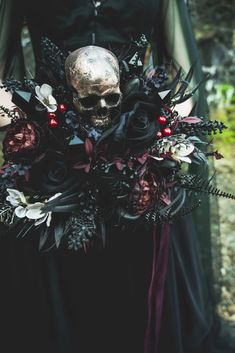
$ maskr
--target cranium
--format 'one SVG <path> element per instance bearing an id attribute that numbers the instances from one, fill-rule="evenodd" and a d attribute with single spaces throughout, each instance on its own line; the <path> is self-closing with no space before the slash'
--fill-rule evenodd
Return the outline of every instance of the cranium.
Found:
<path id="1" fill-rule="evenodd" d="M 67 81 L 74 92 L 74 96 L 73 101 L 75 106 L 83 118 L 85 118 L 86 122 L 96 127 L 106 127 L 112 120 L 121 101 L 120 82 L 120 78 L 118 60 L 112 52 L 101 47 L 95 46 L 87 46 L 76 50 L 69 54 L 65 63 L 65 69 Z"/>

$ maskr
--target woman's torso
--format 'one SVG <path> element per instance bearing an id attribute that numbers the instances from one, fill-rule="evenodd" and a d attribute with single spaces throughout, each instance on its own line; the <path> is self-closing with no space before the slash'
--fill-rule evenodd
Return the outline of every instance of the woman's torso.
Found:
<path id="1" fill-rule="evenodd" d="M 110 0 L 102 1 L 101 5 L 95 10 L 94 0 L 42 0 L 36 3 L 28 0 L 24 0 L 25 6 L 26 19 L 31 33 L 34 48 L 36 48 L 41 36 L 48 36 L 56 44 L 69 50 L 73 50 L 78 47 L 92 44 L 104 46 L 108 46 L 109 44 L 120 45 L 127 43 L 138 38 L 143 33 L 149 39 L 159 8 L 160 0 Z"/>

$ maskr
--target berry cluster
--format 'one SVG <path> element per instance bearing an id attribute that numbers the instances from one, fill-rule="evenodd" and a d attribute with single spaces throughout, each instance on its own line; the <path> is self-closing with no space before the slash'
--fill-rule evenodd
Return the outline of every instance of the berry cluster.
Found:
<path id="1" fill-rule="evenodd" d="M 60 104 L 59 104 L 56 112 L 48 112 L 47 117 L 48 115 L 48 125 L 53 128 L 57 127 L 59 123 L 58 117 L 58 113 L 60 113 L 62 114 L 66 112 L 68 108 L 66 104 L 62 103 Z"/>

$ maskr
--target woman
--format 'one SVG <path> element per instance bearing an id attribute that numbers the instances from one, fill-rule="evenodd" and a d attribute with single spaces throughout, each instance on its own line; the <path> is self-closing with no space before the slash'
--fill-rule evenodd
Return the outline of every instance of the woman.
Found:
<path id="1" fill-rule="evenodd" d="M 139 352 L 210 353 L 215 352 L 211 338 L 213 315 L 202 276 L 196 248 L 196 237 L 190 219 L 186 223 L 182 221 L 175 224 L 172 229 L 168 268 L 160 335 L 156 337 L 155 330 L 151 322 L 150 332 L 146 333 L 146 327 L 148 322 L 147 307 L 147 294 L 150 281 L 152 261 L 152 241 L 142 229 L 134 232 L 123 232 L 110 226 L 109 238 L 105 249 L 100 252 L 92 251 L 88 254 L 68 252 L 62 249 L 48 253 L 38 253 L 34 238 L 18 241 L 11 239 L 3 239 L 2 250 L 3 287 L 1 301 L 4 305 L 1 316 L 2 332 L 1 342 L 3 353 L 13 353 L 17 342 L 18 349 L 25 352 L 90 353 L 95 351 L 106 352 Z M 92 1 L 71 1 L 54 0 L 49 3 L 43 0 L 36 4 L 26 0 L 21 2 L 1 0 L 2 47 L 0 52 L 2 72 L 12 72 L 14 64 L 18 64 L 16 52 L 20 52 L 19 32 L 24 19 L 28 25 L 35 55 L 37 76 L 41 56 L 40 45 L 41 37 L 46 36 L 61 48 L 71 51 L 83 46 L 92 44 L 112 49 L 117 56 L 134 40 L 138 40 L 141 34 L 145 35 L 152 45 L 156 44 L 159 63 L 168 52 L 187 70 L 197 57 L 196 51 L 184 1 Z M 200 72 L 198 67 L 195 71 L 195 81 L 200 81 Z M 186 20 L 184 30 L 179 26 L 182 20 L 181 16 Z M 174 26 L 169 26 L 169 18 L 174 18 Z M 169 33 L 166 38 L 162 33 Z"/>

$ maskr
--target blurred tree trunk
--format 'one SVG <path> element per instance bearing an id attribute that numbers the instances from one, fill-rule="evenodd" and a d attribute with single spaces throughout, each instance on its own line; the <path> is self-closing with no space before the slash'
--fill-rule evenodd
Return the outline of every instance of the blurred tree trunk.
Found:
<path id="1" fill-rule="evenodd" d="M 235 84 L 235 61 L 234 57 L 235 33 L 235 0 L 228 0 L 224 1 L 218 0 L 189 0 L 187 1 L 192 18 L 197 41 L 201 54 L 203 65 L 210 67 L 214 67 L 215 74 L 217 80 L 233 84 Z"/>
<path id="2" fill-rule="evenodd" d="M 213 90 L 216 91 L 216 86 L 224 84 L 235 86 L 235 0 L 228 0 L 224 1 L 218 0 L 187 0 L 188 5 L 192 20 L 197 43 L 201 56 L 203 66 L 205 71 L 211 74 L 210 82 L 211 80 L 210 91 L 208 86 L 208 96 Z M 214 286 L 216 296 L 215 300 L 220 312 L 228 307 L 228 300 L 223 292 L 226 291 L 228 295 L 235 292 L 233 276 L 227 276 L 223 278 L 221 271 L 226 271 L 223 261 L 223 252 L 227 251 L 228 244 L 223 244 L 225 237 L 230 234 L 220 234 L 220 223 L 219 214 L 225 212 L 218 200 L 213 199 L 210 203 L 211 217 L 211 250 L 213 262 Z M 235 347 L 235 334 L 230 328 L 226 329 L 224 324 L 223 329 L 227 330 L 228 340 L 232 341 Z M 213 109 L 221 103 L 218 98 L 213 100 Z M 228 160 L 231 165 L 234 165 L 234 159 L 230 156 Z M 230 306 L 234 306 L 235 313 L 235 300 L 231 300 Z M 229 181 L 229 175 L 221 175 Z M 210 166 L 211 172 L 214 167 L 213 161 Z M 232 262 L 232 254 L 230 254 L 230 259 Z M 234 327 L 235 325 L 235 314 L 234 315 Z M 225 279 L 228 282 L 225 286 Z M 223 312 L 222 316 L 224 319 L 225 316 Z M 234 189 L 230 191 L 234 194 Z M 229 320 L 230 324 L 232 324 L 232 320 Z M 215 185 L 217 181 L 215 177 Z M 226 116 L 226 109 L 224 109 L 225 113 Z"/>

